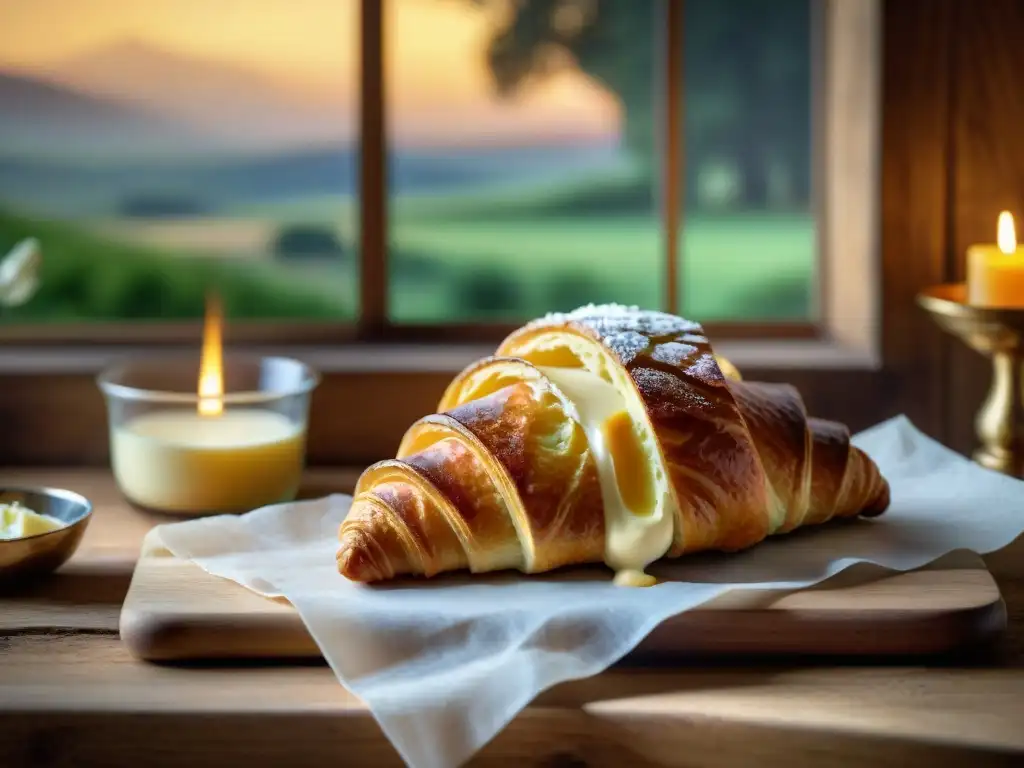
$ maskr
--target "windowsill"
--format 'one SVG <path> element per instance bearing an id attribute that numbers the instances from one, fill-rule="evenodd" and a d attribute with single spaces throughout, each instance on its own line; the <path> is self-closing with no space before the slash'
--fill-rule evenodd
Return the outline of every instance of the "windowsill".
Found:
<path id="1" fill-rule="evenodd" d="M 494 345 L 436 344 L 421 343 L 401 345 L 353 345 L 336 348 L 305 346 L 272 347 L 252 345 L 238 346 L 237 349 L 260 354 L 288 356 L 299 359 L 324 373 L 436 373 L 455 374 L 471 362 L 494 353 Z M 715 352 L 728 358 L 740 368 L 773 369 L 828 369 L 875 370 L 881 366 L 878 357 L 866 351 L 842 347 L 837 343 L 820 340 L 726 340 L 715 344 Z M 0 350 L 0 375 L 95 375 L 114 362 L 128 357 L 158 355 L 187 349 L 162 347 L 157 352 L 150 348 L 118 346 L 85 348 L 78 346 L 38 349 L 16 349 Z"/>

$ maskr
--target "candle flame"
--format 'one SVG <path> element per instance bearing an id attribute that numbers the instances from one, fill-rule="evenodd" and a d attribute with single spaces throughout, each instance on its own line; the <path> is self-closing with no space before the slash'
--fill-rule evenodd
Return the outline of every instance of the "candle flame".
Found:
<path id="1" fill-rule="evenodd" d="M 1000 251 L 1007 255 L 1012 254 L 1016 251 L 1017 243 L 1013 215 L 1007 211 L 1002 211 L 998 217 L 997 234 L 997 243 Z"/>
<path id="2" fill-rule="evenodd" d="M 217 416 L 223 412 L 223 363 L 222 340 L 222 309 L 219 297 L 215 293 L 207 296 L 204 321 L 203 338 L 198 387 L 198 411 L 201 416 Z"/>

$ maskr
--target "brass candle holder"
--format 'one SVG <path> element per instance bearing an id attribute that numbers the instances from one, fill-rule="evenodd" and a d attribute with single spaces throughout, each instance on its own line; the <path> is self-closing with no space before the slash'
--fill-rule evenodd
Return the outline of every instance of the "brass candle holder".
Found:
<path id="1" fill-rule="evenodd" d="M 933 286 L 918 295 L 918 302 L 944 330 L 958 337 L 970 347 L 992 359 L 993 379 L 987 398 L 977 414 L 975 421 L 976 432 L 982 446 L 973 453 L 974 460 L 983 466 L 1016 477 L 1024 477 L 1024 308 L 993 308 L 974 306 L 967 303 L 966 283 Z"/>

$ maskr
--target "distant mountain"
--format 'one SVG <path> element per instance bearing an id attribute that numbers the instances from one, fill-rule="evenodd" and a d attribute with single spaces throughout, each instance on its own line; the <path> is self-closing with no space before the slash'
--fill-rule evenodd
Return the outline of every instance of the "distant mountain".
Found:
<path id="1" fill-rule="evenodd" d="M 138 153 L 150 155 L 198 148 L 211 143 L 192 127 L 140 107 L 121 104 L 19 73 L 0 72 L 0 145 L 5 155 L 54 156 L 66 155 L 111 156 L 126 157 Z"/>
<path id="2" fill-rule="evenodd" d="M 171 52 L 144 42 L 125 40 L 47 67 L 40 75 L 51 81 L 93 95 L 141 107 L 193 125 L 210 135 L 228 139 L 242 148 L 278 147 L 329 143 L 342 144 L 353 139 L 355 122 L 340 86 L 337 98 L 320 98 L 300 93 L 296 85 L 273 81 L 270 77 L 230 63 Z"/>

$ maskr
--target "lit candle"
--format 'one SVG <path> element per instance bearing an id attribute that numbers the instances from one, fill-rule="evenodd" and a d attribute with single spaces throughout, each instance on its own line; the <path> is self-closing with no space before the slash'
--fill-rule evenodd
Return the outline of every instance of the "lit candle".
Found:
<path id="1" fill-rule="evenodd" d="M 137 505 L 170 512 L 237 512 L 296 497 L 304 462 L 305 428 L 277 412 L 255 408 L 225 407 L 220 304 L 214 300 L 208 303 L 198 384 L 198 400 L 195 410 L 178 408 L 149 411 L 112 428 L 111 453 L 114 474 L 124 494 Z"/>
<path id="2" fill-rule="evenodd" d="M 997 244 L 973 245 L 967 251 L 967 284 L 968 304 L 993 308 L 1024 307 L 1024 247 L 1018 247 L 1012 214 L 1004 211 L 999 216 L 997 228 Z"/>

